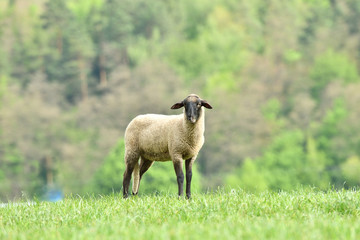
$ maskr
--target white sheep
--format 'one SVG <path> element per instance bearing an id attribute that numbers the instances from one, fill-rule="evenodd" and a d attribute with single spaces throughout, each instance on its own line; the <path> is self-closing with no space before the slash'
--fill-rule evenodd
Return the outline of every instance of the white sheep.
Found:
<path id="1" fill-rule="evenodd" d="M 131 178 L 131 174 L 134 173 L 132 192 L 135 196 L 138 192 L 140 181 L 143 175 L 151 166 L 156 161 L 168 161 L 172 160 L 177 178 L 179 198 L 183 193 L 183 188 L 184 176 L 182 168 L 183 164 L 183 160 L 185 160 L 186 176 L 186 194 L 187 198 L 191 198 L 191 191 L 192 165 L 196 158 L 204 142 L 204 132 L 205 128 L 204 124 L 205 112 L 202 107 L 212 109 L 211 105 L 195 94 L 191 94 L 181 102 L 174 104 L 171 109 L 185 108 L 183 114 L 177 115 L 165 115 L 153 114 L 139 115 L 130 122 L 125 132 L 125 161 L 126 167 L 123 178 L 123 194 L 124 198 L 128 197 L 128 190 Z"/>

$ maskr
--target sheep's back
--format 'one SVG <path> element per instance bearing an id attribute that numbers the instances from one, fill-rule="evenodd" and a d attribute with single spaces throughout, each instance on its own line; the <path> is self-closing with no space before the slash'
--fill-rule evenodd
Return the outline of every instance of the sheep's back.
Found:
<path id="1" fill-rule="evenodd" d="M 149 114 L 144 115 L 140 115 L 133 119 L 129 124 L 126 130 L 125 135 L 125 139 L 126 145 L 130 145 L 140 151 L 140 154 L 150 160 L 157 161 L 163 161 L 170 160 L 170 157 L 168 147 L 168 143 L 169 137 L 175 129 L 174 125 L 181 123 L 183 115 L 169 115 Z"/>

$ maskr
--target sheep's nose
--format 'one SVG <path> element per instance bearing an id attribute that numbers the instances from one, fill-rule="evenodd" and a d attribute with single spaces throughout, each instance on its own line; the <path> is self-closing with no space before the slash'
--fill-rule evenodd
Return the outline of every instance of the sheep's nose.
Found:
<path id="1" fill-rule="evenodd" d="M 196 118 L 195 117 L 191 117 L 190 120 L 193 124 L 194 123 L 196 122 Z"/>

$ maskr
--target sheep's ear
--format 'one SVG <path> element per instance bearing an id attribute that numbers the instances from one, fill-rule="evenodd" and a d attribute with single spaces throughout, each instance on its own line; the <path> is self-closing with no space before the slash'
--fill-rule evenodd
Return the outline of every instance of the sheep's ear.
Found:
<path id="1" fill-rule="evenodd" d="M 201 105 L 205 107 L 205 108 L 212 109 L 212 106 L 205 100 L 201 100 Z"/>
<path id="2" fill-rule="evenodd" d="M 184 103 L 182 102 L 178 103 L 176 103 L 170 108 L 173 109 L 178 109 L 184 106 Z"/>

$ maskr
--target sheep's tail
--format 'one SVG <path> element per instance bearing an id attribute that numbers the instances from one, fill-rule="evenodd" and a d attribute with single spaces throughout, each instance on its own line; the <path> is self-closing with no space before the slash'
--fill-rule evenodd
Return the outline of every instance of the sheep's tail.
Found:
<path id="1" fill-rule="evenodd" d="M 135 167 L 134 165 L 133 176 L 133 180 L 132 191 L 133 195 L 136 195 L 138 193 L 139 187 L 140 177 L 140 173 L 139 162 L 136 162 Z"/>

